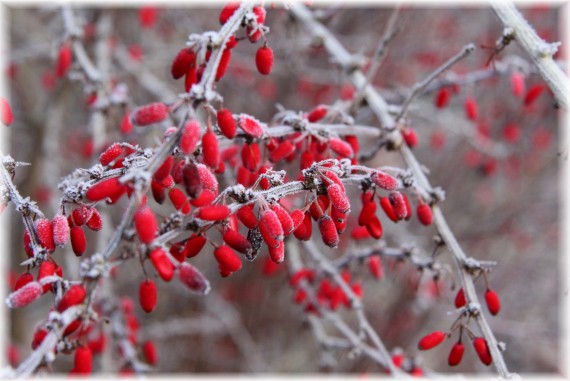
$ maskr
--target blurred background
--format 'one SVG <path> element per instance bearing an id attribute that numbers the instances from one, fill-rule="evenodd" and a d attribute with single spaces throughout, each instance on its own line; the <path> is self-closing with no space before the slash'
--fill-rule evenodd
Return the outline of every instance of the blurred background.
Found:
<path id="1" fill-rule="evenodd" d="M 519 373 L 559 373 L 560 343 L 560 164 L 568 159 L 568 147 L 558 146 L 559 112 L 548 89 L 528 106 L 511 91 L 511 71 L 494 72 L 489 60 L 503 27 L 490 8 L 481 7 L 421 7 L 409 4 L 400 9 L 396 24 L 398 31 L 373 82 L 390 103 L 400 104 L 409 88 L 471 42 L 479 48 L 451 69 L 458 79 L 471 72 L 486 72 L 483 79 L 453 87 L 448 106 L 440 109 L 435 106 L 436 89 L 420 96 L 409 113 L 408 124 L 416 130 L 420 142 L 413 151 L 428 170 L 431 183 L 446 190 L 443 212 L 466 253 L 478 259 L 499 262 L 487 278 L 502 300 L 501 313 L 488 319 L 498 339 L 506 344 L 505 360 L 510 370 Z M 184 89 L 184 81 L 170 78 L 170 65 L 190 34 L 219 29 L 219 6 L 210 8 L 157 7 L 150 17 L 138 8 L 74 8 L 73 13 L 84 34 L 82 40 L 89 56 L 97 57 L 98 44 L 108 44 L 110 56 L 102 63 L 107 69 L 109 84 L 127 84 L 129 100 L 127 108 L 116 107 L 104 113 L 105 130 L 92 139 L 93 88 L 71 70 L 67 79 L 54 75 L 57 53 L 66 33 L 60 7 L 10 7 L 7 13 L 11 64 L 6 70 L 15 123 L 10 127 L 9 153 L 17 160 L 32 164 L 18 169 L 14 180 L 22 195 L 35 199 L 48 218 L 56 214 L 59 203 L 58 181 L 76 168 L 89 168 L 112 141 L 128 141 L 150 148 L 158 143 L 163 131 L 139 128 L 126 135 L 119 129 L 125 110 L 156 101 L 173 102 Z M 293 295 L 285 266 L 271 276 L 264 275 L 262 257 L 228 278 L 221 278 L 209 252 L 191 260 L 212 282 L 212 292 L 206 297 L 191 296 L 180 284 L 159 282 L 158 309 L 147 315 L 136 305 L 135 313 L 141 324 L 139 340 L 153 339 L 157 347 L 159 360 L 156 371 L 170 373 L 316 372 L 377 373 L 380 369 L 367 358 L 352 358 L 344 351 L 334 351 L 324 359 L 300 307 L 292 302 Z M 308 111 L 314 106 L 352 97 L 354 90 L 326 53 L 281 6 L 267 3 L 268 43 L 276 54 L 272 75 L 260 76 L 255 69 L 255 51 L 261 45 L 242 41 L 234 50 L 227 74 L 216 87 L 233 113 L 248 113 L 267 123 L 277 111 L 276 103 L 290 110 Z M 447 366 L 447 355 L 453 341 L 421 354 L 417 350 L 417 340 L 433 330 L 447 330 L 454 321 L 455 278 L 445 273 L 435 291 L 430 276 L 421 277 L 410 263 L 385 267 L 385 277 L 378 282 L 370 276 L 365 265 L 353 265 L 354 277 L 363 280 L 365 312 L 390 351 L 398 348 L 436 372 L 493 372 L 479 362 L 470 346 L 462 362 L 456 369 Z M 326 24 L 350 52 L 368 58 L 373 55 L 394 8 L 385 3 L 380 7 L 350 7 L 333 4 L 314 6 Z M 9 313 L 11 360 L 16 363 L 30 354 L 33 327 L 46 316 L 52 299 L 43 297 L 37 304 Z M 404 224 L 390 224 L 382 215 L 387 245 L 416 244 L 419 254 L 429 256 L 434 249 L 434 227 L 422 227 L 415 218 Z M 546 41 L 559 41 L 559 8 L 546 4 L 519 8 Z M 23 271 L 18 264 L 25 259 L 21 218 L 9 206 L 0 218 L 9 221 L 11 228 L 11 280 Z M 124 263 L 109 283 L 114 294 L 137 299 L 141 272 L 136 263 Z M 61 250 L 53 256 L 72 280 L 80 262 L 69 249 Z M 494 56 L 498 66 L 516 56 L 529 60 L 515 42 Z M 366 164 L 404 166 L 398 154 L 382 151 Z M 118 225 L 124 201 L 105 210 L 106 227 Z M 476 99 L 480 111 L 477 122 L 465 117 L 464 102 L 468 96 Z M 104 232 L 87 232 L 89 254 L 105 243 Z M 367 242 L 351 243 L 349 234 L 343 236 L 340 250 L 325 251 L 332 258 Z M 358 125 L 379 125 L 365 104 L 356 115 Z M 71 370 L 72 355 L 61 355 L 53 369 L 64 372 Z M 531 68 L 525 79 L 526 89 L 545 84 Z M 107 39 L 98 38 L 103 17 L 112 20 Z M 450 254 L 443 249 L 436 259 L 453 270 Z M 354 214 L 360 206 L 358 191 L 350 191 Z M 475 284 L 482 298 L 485 291 L 483 278 Z M 298 164 L 291 165 L 289 177 L 295 178 Z M 556 58 L 562 59 L 567 47 L 563 44 Z M 361 140 L 362 152 L 370 146 Z"/>

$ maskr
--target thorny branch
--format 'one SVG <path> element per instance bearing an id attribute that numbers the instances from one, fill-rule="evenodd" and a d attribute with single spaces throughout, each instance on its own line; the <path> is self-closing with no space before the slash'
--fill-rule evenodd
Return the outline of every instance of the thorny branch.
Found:
<path id="1" fill-rule="evenodd" d="M 552 58 L 557 51 L 561 43 L 548 43 L 542 40 L 511 2 L 505 1 L 498 1 L 492 0 L 491 5 L 495 13 L 505 27 L 505 34 L 511 35 L 529 55 L 534 64 L 536 65 L 541 75 L 552 91 L 557 101 L 561 107 L 567 110 L 570 103 L 569 99 L 570 95 L 570 82 L 568 78 Z"/>
<path id="2" fill-rule="evenodd" d="M 480 305 L 469 269 L 465 267 L 469 261 L 447 223 L 438 205 L 434 204 L 432 208 L 434 216 L 434 222 L 437 229 L 451 253 L 469 305 L 477 312 L 473 316 L 489 346 L 494 364 L 500 376 L 506 378 L 511 377 L 504 360 L 497 340 L 481 310 Z M 322 40 L 325 47 L 330 55 L 346 70 L 353 70 L 348 74 L 354 86 L 359 87 L 365 79 L 364 74 L 350 66 L 351 61 L 351 55 L 340 43 L 328 29 L 314 19 L 310 11 L 303 4 L 292 4 L 290 10 L 297 19 L 315 36 Z M 395 121 L 387 110 L 387 104 L 384 100 L 374 89 L 367 87 L 366 96 L 367 102 L 381 123 L 384 129 L 394 129 Z M 401 143 L 402 139 L 400 133 L 396 130 L 400 143 L 399 150 L 408 166 L 412 170 L 415 180 L 430 194 L 432 188 L 419 163 L 408 146 Z"/>

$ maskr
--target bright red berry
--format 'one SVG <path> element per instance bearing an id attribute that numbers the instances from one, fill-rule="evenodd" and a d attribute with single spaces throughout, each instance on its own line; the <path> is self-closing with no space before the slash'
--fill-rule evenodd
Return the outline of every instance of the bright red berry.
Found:
<path id="1" fill-rule="evenodd" d="M 195 267 L 189 263 L 184 262 L 178 267 L 179 273 L 179 277 L 180 281 L 192 291 L 199 294 L 206 295 L 210 290 L 210 284 L 206 277 Z"/>
<path id="2" fill-rule="evenodd" d="M 478 337 L 473 340 L 473 346 L 478 356 L 482 363 L 488 366 L 492 363 L 492 359 L 490 351 L 486 340 L 482 337 Z"/>
<path id="3" fill-rule="evenodd" d="M 433 348 L 437 346 L 443 342 L 446 336 L 446 333 L 439 331 L 435 331 L 425 336 L 421 339 L 420 340 L 418 344 L 418 349 L 423 350 L 428 350 Z"/>
<path id="4" fill-rule="evenodd" d="M 74 285 L 67 290 L 58 304 L 56 308 L 58 312 L 62 312 L 66 310 L 70 307 L 83 303 L 87 294 L 85 288 L 81 285 Z"/>
<path id="5" fill-rule="evenodd" d="M 237 129 L 235 119 L 234 121 L 233 115 L 229 109 L 221 109 L 217 111 L 217 115 L 218 125 L 223 135 L 229 139 L 233 139 L 235 137 Z"/>
<path id="6" fill-rule="evenodd" d="M 256 66 L 259 73 L 263 75 L 267 75 L 271 73 L 272 68 L 274 61 L 274 57 L 272 49 L 268 46 L 261 46 L 257 51 L 255 61 L 256 59 Z"/>
<path id="7" fill-rule="evenodd" d="M 154 212 L 147 206 L 143 206 L 138 209 L 135 214 L 134 217 L 135 228 L 140 239 L 142 243 L 148 244 L 153 241 L 155 236 L 158 231 L 158 224 Z"/>
<path id="8" fill-rule="evenodd" d="M 146 279 L 148 280 L 144 280 L 140 283 L 139 290 L 139 300 L 141 307 L 144 311 L 148 313 L 152 312 L 155 308 L 157 303 L 157 291 L 155 282 L 150 279 Z"/>
<path id="9" fill-rule="evenodd" d="M 451 350 L 449 354 L 448 361 L 449 366 L 454 366 L 458 365 L 461 361 L 465 350 L 464 345 L 460 342 L 456 342 L 458 343 L 455 343 Z"/>
<path id="10" fill-rule="evenodd" d="M 72 249 L 76 256 L 82 256 L 86 249 L 86 238 L 85 234 L 83 230 L 80 226 L 75 226 L 70 229 L 70 234 Z"/>
<path id="11" fill-rule="evenodd" d="M 157 102 L 158 103 L 153 103 L 140 107 L 133 112 L 132 117 L 133 122 L 138 126 L 146 126 L 152 124 L 158 123 L 164 120 L 168 117 L 168 106 L 163 103 Z"/>
<path id="12" fill-rule="evenodd" d="M 174 267 L 171 261 L 164 250 L 160 248 L 156 248 L 148 255 L 152 263 L 159 275 L 164 281 L 169 282 L 173 278 L 174 272 Z"/>
<path id="13" fill-rule="evenodd" d="M 432 221 L 433 221 L 433 217 L 431 209 L 429 205 L 425 203 L 419 203 L 416 211 L 418 219 L 423 225 L 427 226 L 431 225 Z"/>
<path id="14" fill-rule="evenodd" d="M 338 246 L 339 240 L 338 232 L 334 223 L 330 216 L 324 214 L 318 219 L 317 223 L 322 237 L 323 242 L 328 246 L 332 248 L 336 248 Z"/>
<path id="15" fill-rule="evenodd" d="M 500 309 L 500 302 L 499 298 L 497 294 L 494 290 L 490 289 L 487 289 L 485 293 L 485 300 L 490 313 L 493 315 L 497 315 L 499 313 Z"/>

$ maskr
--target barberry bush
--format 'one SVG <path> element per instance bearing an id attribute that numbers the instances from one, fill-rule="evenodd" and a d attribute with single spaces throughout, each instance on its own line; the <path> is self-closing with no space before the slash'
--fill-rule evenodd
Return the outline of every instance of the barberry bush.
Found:
<path id="1" fill-rule="evenodd" d="M 429 9 L 406 5 L 377 8 L 351 8 L 324 4 L 232 2 L 206 9 L 145 6 L 134 8 L 43 7 L 9 9 L 10 54 L 5 63 L 7 92 L 0 100 L 3 133 L 11 136 L 1 152 L 0 210 L 11 237 L 1 256 L 11 263 L 5 279 L 10 331 L 3 376 L 22 377 L 51 373 L 82 375 L 97 373 L 141 374 L 157 372 L 347 372 L 396 376 L 437 376 L 446 373 L 481 373 L 507 378 L 518 372 L 560 372 L 559 353 L 559 167 L 567 158 L 567 147 L 558 146 L 557 124 L 568 106 L 568 80 L 562 71 L 564 46 L 558 44 L 557 9 L 546 6 L 457 8 Z"/>

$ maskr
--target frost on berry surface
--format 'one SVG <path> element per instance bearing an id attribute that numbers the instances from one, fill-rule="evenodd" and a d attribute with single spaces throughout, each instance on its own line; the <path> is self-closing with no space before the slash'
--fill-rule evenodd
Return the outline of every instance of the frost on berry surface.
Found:
<path id="1" fill-rule="evenodd" d="M 548 5 L 517 7 L 543 42 L 525 52 L 525 33 L 507 28 L 488 6 L 423 8 L 419 5 L 357 8 L 307 2 L 287 4 L 233 1 L 203 9 L 156 4 L 120 9 L 78 7 L 10 8 L 5 73 L 8 92 L 0 97 L 1 128 L 10 133 L 0 153 L 0 217 L 10 225 L 4 256 L 10 261 L 5 302 L 10 311 L 9 362 L 13 369 L 0 369 L 0 375 L 16 376 L 111 374 L 142 376 L 161 372 L 211 373 L 313 372 L 395 376 L 476 375 L 509 376 L 508 372 L 560 373 L 560 352 L 559 275 L 560 201 L 559 172 L 566 159 L 557 126 L 567 107 L 536 65 L 553 59 L 557 68 L 567 52 L 558 30 L 558 8 Z M 502 325 L 514 319 L 520 329 L 513 334 Z M 53 43 L 38 45 L 37 36 Z"/>

